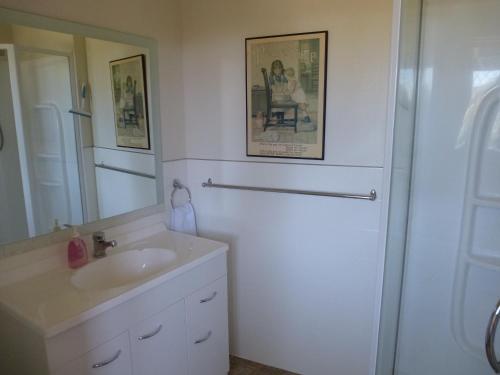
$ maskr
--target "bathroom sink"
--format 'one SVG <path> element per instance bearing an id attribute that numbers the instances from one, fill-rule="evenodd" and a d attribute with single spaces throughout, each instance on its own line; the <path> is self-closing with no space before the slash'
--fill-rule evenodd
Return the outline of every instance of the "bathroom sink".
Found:
<path id="1" fill-rule="evenodd" d="M 79 289 L 86 290 L 95 290 L 108 289 L 122 286 L 139 281 L 155 274 L 163 270 L 175 261 L 176 257 L 176 253 L 171 250 L 159 248 L 147 248 L 139 250 L 132 250 L 121 252 L 93 262 L 76 271 L 71 278 L 72 284 Z"/>

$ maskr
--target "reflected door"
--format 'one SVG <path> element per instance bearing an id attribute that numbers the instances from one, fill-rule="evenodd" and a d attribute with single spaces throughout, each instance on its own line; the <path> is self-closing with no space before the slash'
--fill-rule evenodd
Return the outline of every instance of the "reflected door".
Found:
<path id="1" fill-rule="evenodd" d="M 490 316 L 500 298 L 500 21 L 500 2 L 496 0 L 463 0 L 457 1 L 425 0 L 423 8 L 420 72 L 412 187 L 408 232 L 407 253 L 396 364 L 396 373 L 402 375 L 489 375 L 495 373 L 487 361 L 485 349 L 485 336 Z M 496 355 L 500 358 L 500 342 L 497 342 Z"/>
<path id="2" fill-rule="evenodd" d="M 43 52 L 22 50 L 17 55 L 26 144 L 29 163 L 33 208 L 37 234 L 47 233 L 53 229 L 56 219 L 60 226 L 67 224 L 81 224 L 83 220 L 82 206 L 77 157 L 77 147 L 75 135 L 75 126 L 73 116 L 68 112 L 72 107 L 71 80 L 69 58 L 65 56 Z"/>

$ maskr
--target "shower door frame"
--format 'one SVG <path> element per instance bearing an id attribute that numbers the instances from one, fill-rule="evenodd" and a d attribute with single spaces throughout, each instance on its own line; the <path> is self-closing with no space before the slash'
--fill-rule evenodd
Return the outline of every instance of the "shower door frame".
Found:
<path id="1" fill-rule="evenodd" d="M 22 109 L 20 97 L 18 75 L 16 49 L 13 44 L 0 44 L 0 49 L 6 50 L 9 70 L 10 81 L 12 102 L 15 125 L 16 135 L 21 173 L 22 186 L 25 205 L 27 227 L 29 236 L 32 237 L 36 235 L 36 231 L 33 210 L 33 205 L 31 193 L 31 184 L 28 164 L 23 121 Z"/>
<path id="2" fill-rule="evenodd" d="M 381 296 L 381 303 L 379 315 L 378 340 L 374 374 L 379 375 L 395 374 L 396 365 L 402 297 L 406 264 L 407 238 L 410 202 L 414 164 L 413 152 L 415 137 L 416 113 L 418 97 L 418 83 L 420 75 L 422 19 L 423 0 L 393 0 L 393 52 L 391 70 L 391 90 L 388 113 L 388 127 L 386 141 L 386 164 L 384 168 L 384 180 L 387 197 L 384 208 L 385 234 L 382 245 L 384 253 L 383 277 Z M 410 82 L 413 86 L 409 97 L 410 125 L 410 129 L 404 136 L 409 149 L 404 148 L 405 141 L 398 145 L 402 137 L 398 136 L 398 105 L 399 95 L 405 84 L 402 72 L 403 58 L 416 71 Z M 410 160 L 406 166 L 407 179 L 403 182 L 408 185 L 403 196 L 396 194 L 395 183 L 395 169 L 402 167 L 396 163 L 396 159 L 407 157 L 409 152 Z M 411 13 L 409 2 L 415 2 L 417 13 L 414 18 L 416 30 L 405 29 L 405 18 Z M 402 237 L 401 241 L 403 245 L 396 250 L 389 251 L 390 239 L 395 234 Z M 404 211 L 405 222 L 402 226 L 399 218 L 394 219 L 393 210 Z M 414 38 L 409 47 L 406 43 L 408 35 Z M 397 229 L 392 232 L 393 224 Z"/>

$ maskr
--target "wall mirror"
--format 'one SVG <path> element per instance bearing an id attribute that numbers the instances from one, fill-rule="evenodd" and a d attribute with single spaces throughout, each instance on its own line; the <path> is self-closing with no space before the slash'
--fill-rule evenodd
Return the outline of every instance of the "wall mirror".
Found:
<path id="1" fill-rule="evenodd" d="M 6 244 L 111 217 L 162 203 L 163 197 L 161 167 L 161 150 L 158 102 L 156 42 L 147 38 L 21 13 L 0 8 L 0 245 Z"/>

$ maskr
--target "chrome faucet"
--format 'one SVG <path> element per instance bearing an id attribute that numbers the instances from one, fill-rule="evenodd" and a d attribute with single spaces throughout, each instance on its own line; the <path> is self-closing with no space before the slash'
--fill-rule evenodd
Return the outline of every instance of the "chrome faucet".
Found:
<path id="1" fill-rule="evenodd" d="M 105 240 L 105 236 L 104 232 L 100 231 L 96 232 L 94 232 L 92 237 L 93 237 L 94 252 L 93 254 L 94 258 L 101 258 L 106 257 L 106 249 L 109 247 L 116 247 L 118 243 L 114 240 L 108 241 Z"/>

